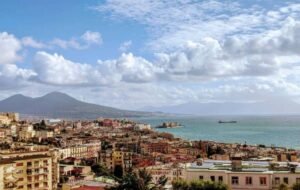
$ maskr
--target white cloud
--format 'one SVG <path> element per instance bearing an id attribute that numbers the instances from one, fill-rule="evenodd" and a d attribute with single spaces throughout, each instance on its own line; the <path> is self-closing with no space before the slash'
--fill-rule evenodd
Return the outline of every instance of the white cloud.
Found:
<path id="1" fill-rule="evenodd" d="M 10 64 L 15 63 L 15 62 L 20 60 L 21 58 L 18 54 L 22 47 L 20 41 L 12 35 L 7 33 L 8 32 L 0 32 L 0 54 L 1 52 L 0 59 L 0 64 Z"/>
<path id="2" fill-rule="evenodd" d="M 47 48 L 47 45 L 41 42 L 37 41 L 31 37 L 27 36 L 28 37 L 23 37 L 21 40 L 21 41 L 24 47 L 25 46 L 39 49 L 43 48 Z"/>
<path id="3" fill-rule="evenodd" d="M 101 44 L 102 42 L 102 38 L 100 33 L 98 32 L 86 31 L 81 37 L 83 40 L 89 44 Z"/>
<path id="4" fill-rule="evenodd" d="M 163 71 L 152 64 L 154 63 L 152 63 L 141 57 L 137 57 L 135 56 L 131 53 L 124 53 L 117 59 L 113 60 L 109 60 L 103 61 L 99 60 L 98 63 L 101 65 L 109 65 L 114 68 L 112 72 L 117 73 L 119 73 L 121 77 L 121 80 L 125 82 L 134 82 L 132 83 L 149 82 L 153 81 L 156 79 L 156 75 Z"/>
<path id="5" fill-rule="evenodd" d="M 49 54 L 45 52 L 37 52 L 34 58 L 33 65 L 34 69 L 38 75 L 37 74 L 37 79 L 41 82 L 49 84 L 58 85 L 88 85 L 100 83 L 105 82 L 105 80 L 100 72 L 88 64 L 84 64 L 73 62 L 64 58 L 63 56 L 56 54 Z"/>
<path id="6" fill-rule="evenodd" d="M 109 60 L 103 61 L 99 60 L 97 65 L 93 65 L 73 62 L 64 58 L 63 56 L 56 54 L 51 54 L 44 52 L 38 52 L 35 56 L 33 63 L 34 69 L 37 74 L 36 79 L 41 82 L 49 84 L 58 85 L 90 85 L 94 86 L 101 85 L 112 85 L 118 82 L 128 82 L 133 83 L 148 82 L 154 80 L 155 76 L 157 72 L 152 64 L 146 60 L 140 57 L 135 57 L 132 53 L 126 54 L 122 54 L 118 59 L 114 60 Z"/>
<path id="7" fill-rule="evenodd" d="M 13 89 L 19 88 L 26 85 L 27 84 L 29 79 L 34 76 L 36 75 L 33 71 L 29 69 L 25 69 L 19 68 L 15 65 L 13 64 L 0 64 L 0 90 Z"/>
<path id="8" fill-rule="evenodd" d="M 128 41 L 126 41 L 121 44 L 119 48 L 120 51 L 123 52 L 127 52 L 130 48 L 132 44 L 132 41 L 130 40 Z"/>
<path id="9" fill-rule="evenodd" d="M 83 45 L 79 43 L 76 39 L 65 40 L 57 38 L 53 39 L 50 43 L 52 45 L 57 46 L 64 49 L 68 49 L 71 48 L 80 50 L 85 49 L 89 48 L 88 47 L 87 45 Z"/>
<path id="10" fill-rule="evenodd" d="M 68 40 L 58 38 L 54 38 L 51 42 L 49 42 L 50 45 L 59 47 L 65 49 L 74 48 L 72 49 L 82 50 L 87 49 L 91 47 L 91 45 L 101 45 L 103 41 L 100 33 L 98 32 L 87 31 L 79 37 L 74 37 Z"/>
<path id="11" fill-rule="evenodd" d="M 246 7 L 236 1 L 219 1 L 215 0 L 203 1 L 186 0 L 180 1 L 171 1 L 165 0 L 159 1 L 145 0 L 141 1 L 125 0 L 108 0 L 98 6 L 94 7 L 98 12 L 109 14 L 113 18 L 134 20 L 147 26 L 151 38 L 148 44 L 155 50 L 173 50 L 181 46 L 185 41 L 193 41 L 197 42 L 205 37 L 209 37 L 221 40 L 228 36 L 250 35 L 273 29 L 281 25 L 284 20 L 289 17 L 299 18 L 300 12 L 298 8 L 300 4 L 294 3 L 282 3 L 278 6 L 274 5 L 267 9 L 254 2 L 248 2 Z"/>

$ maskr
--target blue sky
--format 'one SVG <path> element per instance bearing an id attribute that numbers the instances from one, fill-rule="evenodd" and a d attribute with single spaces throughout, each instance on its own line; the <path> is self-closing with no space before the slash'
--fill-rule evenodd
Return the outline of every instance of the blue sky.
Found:
<path id="1" fill-rule="evenodd" d="M 100 104 L 123 108 L 134 109 L 150 106 L 174 105 L 191 102 L 262 101 L 272 98 L 280 98 L 298 101 L 300 92 L 299 77 L 300 21 L 300 1 L 264 0 L 247 1 L 187 0 L 170 1 L 134 0 L 70 1 L 48 1 L 30 0 L 26 1 L 6 0 L 1 2 L 0 11 L 0 50 L 2 54 L 0 61 L 0 100 L 18 92 L 30 96 L 39 96 L 52 91 L 62 91 L 82 100 Z"/>

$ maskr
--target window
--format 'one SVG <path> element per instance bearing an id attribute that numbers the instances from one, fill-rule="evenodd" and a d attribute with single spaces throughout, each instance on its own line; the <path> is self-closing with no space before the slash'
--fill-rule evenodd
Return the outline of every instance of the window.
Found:
<path id="1" fill-rule="evenodd" d="M 299 184 L 300 184 L 300 178 L 296 178 L 296 183 Z"/>
<path id="2" fill-rule="evenodd" d="M 23 166 L 23 163 L 17 163 L 16 166 Z"/>
<path id="3" fill-rule="evenodd" d="M 199 176 L 199 180 L 203 180 L 203 176 Z"/>
<path id="4" fill-rule="evenodd" d="M 275 185 L 279 185 L 280 183 L 280 178 L 279 177 L 275 177 L 275 182 L 274 180 L 275 184 Z"/>
<path id="5" fill-rule="evenodd" d="M 288 184 L 288 177 L 284 177 L 283 180 L 284 183 L 287 184 Z"/>
<path id="6" fill-rule="evenodd" d="M 252 177 L 246 177 L 246 185 L 252 185 Z"/>
<path id="7" fill-rule="evenodd" d="M 223 182 L 223 176 L 219 176 L 218 179 L 219 182 Z"/>
<path id="8" fill-rule="evenodd" d="M 267 178 L 265 177 L 260 177 L 260 185 L 267 185 Z"/>
<path id="9" fill-rule="evenodd" d="M 234 185 L 238 185 L 239 183 L 239 177 L 235 176 L 232 176 L 231 180 L 231 184 Z"/>
<path id="10" fill-rule="evenodd" d="M 215 176 L 210 176 L 211 181 L 215 181 Z"/>

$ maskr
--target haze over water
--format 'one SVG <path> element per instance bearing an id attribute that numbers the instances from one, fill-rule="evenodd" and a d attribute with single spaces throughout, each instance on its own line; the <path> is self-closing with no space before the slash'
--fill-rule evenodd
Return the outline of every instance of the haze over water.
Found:
<path id="1" fill-rule="evenodd" d="M 196 117 L 179 117 L 157 118 L 146 118 L 136 119 L 139 121 L 151 124 L 154 127 L 166 121 L 172 121 L 180 123 L 185 126 L 181 128 L 165 129 L 155 129 L 157 130 L 171 133 L 178 137 L 191 140 L 212 140 L 220 142 L 234 143 L 263 144 L 269 146 L 273 145 L 291 148 L 300 149 L 300 116 L 202 116 Z M 218 120 L 236 120 L 237 123 L 218 124 Z"/>

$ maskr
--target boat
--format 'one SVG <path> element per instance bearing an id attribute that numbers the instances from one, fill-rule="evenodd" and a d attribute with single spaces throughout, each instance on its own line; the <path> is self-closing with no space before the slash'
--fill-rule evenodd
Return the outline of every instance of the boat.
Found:
<path id="1" fill-rule="evenodd" d="M 156 126 L 156 128 L 178 128 L 183 127 L 180 123 L 176 122 L 164 122 L 160 125 Z"/>
<path id="2" fill-rule="evenodd" d="M 233 120 L 229 121 L 225 121 L 219 120 L 218 122 L 219 124 L 228 123 L 237 123 L 237 121 Z"/>

